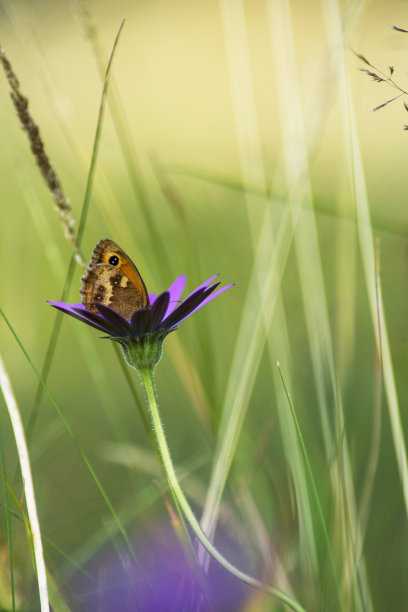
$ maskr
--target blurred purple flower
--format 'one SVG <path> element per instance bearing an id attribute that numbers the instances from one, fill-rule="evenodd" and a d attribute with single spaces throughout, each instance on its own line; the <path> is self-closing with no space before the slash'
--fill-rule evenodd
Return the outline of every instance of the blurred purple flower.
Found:
<path id="1" fill-rule="evenodd" d="M 139 339 L 148 334 L 153 334 L 161 329 L 165 335 L 176 328 L 181 322 L 203 306 L 234 285 L 230 284 L 215 291 L 220 283 L 211 284 L 217 276 L 211 277 L 185 299 L 179 303 L 186 281 L 186 276 L 182 275 L 175 280 L 168 290 L 159 295 L 149 294 L 149 305 L 134 312 L 129 320 L 103 304 L 95 303 L 98 313 L 89 311 L 81 304 L 68 304 L 64 302 L 48 301 L 52 306 L 73 317 L 101 331 L 114 339 Z"/>
<path id="2" fill-rule="evenodd" d="M 93 559 L 86 568 L 86 573 L 77 573 L 69 585 L 70 594 L 75 606 L 81 612 L 111 612 L 117 610 L 121 612 L 236 612 L 247 609 L 248 599 L 253 593 L 250 589 L 238 581 L 216 563 L 211 564 L 208 576 L 196 568 L 192 562 L 188 562 L 181 546 L 171 530 L 165 526 L 156 526 L 144 540 L 135 542 L 137 561 L 124 551 L 118 555 L 118 551 L 108 548 Z"/>

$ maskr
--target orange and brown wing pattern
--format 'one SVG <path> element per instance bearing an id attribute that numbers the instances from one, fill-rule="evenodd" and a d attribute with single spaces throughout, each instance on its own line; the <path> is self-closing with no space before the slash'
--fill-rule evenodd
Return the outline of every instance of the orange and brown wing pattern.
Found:
<path id="1" fill-rule="evenodd" d="M 138 309 L 148 306 L 149 302 L 147 290 L 137 268 L 123 250 L 115 243 L 108 239 L 103 239 L 95 246 L 87 272 L 83 278 L 81 291 L 83 304 L 89 311 L 98 312 L 95 303 L 101 303 L 111 308 L 128 319 Z"/>
<path id="2" fill-rule="evenodd" d="M 96 265 L 99 264 L 107 264 L 112 265 L 111 260 L 116 257 L 118 258 L 118 262 L 114 264 L 117 267 L 128 277 L 135 286 L 145 297 L 145 301 L 144 305 L 148 305 L 148 295 L 147 290 L 141 276 L 133 262 L 130 258 L 116 243 L 109 239 L 103 239 L 97 243 L 94 249 L 88 269 L 88 271 Z"/>

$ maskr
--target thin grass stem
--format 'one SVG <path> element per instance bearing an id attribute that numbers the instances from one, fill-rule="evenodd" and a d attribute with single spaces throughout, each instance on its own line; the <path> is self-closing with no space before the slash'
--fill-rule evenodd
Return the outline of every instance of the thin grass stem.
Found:
<path id="1" fill-rule="evenodd" d="M 333 576 L 333 578 L 337 588 L 337 596 L 339 596 L 339 588 L 337 576 L 328 530 L 319 495 L 311 464 L 297 415 L 279 362 L 278 362 L 277 366 L 285 392 L 292 417 L 295 425 L 306 467 L 306 469 L 311 485 L 320 523 L 322 529 Z"/>
<path id="2" fill-rule="evenodd" d="M 350 153 L 353 163 L 353 185 L 357 216 L 358 234 L 369 301 L 370 310 L 374 334 L 377 346 L 381 345 L 383 376 L 385 392 L 394 446 L 394 451 L 401 483 L 406 515 L 408 516 L 408 462 L 407 451 L 401 417 L 390 344 L 382 299 L 381 287 L 376 287 L 376 271 L 374 239 L 362 161 L 350 87 L 347 98 L 349 117 Z M 379 328 L 379 319 L 381 323 Z"/>
<path id="3" fill-rule="evenodd" d="M 85 229 L 87 217 L 90 205 L 93 182 L 96 166 L 97 156 L 99 149 L 104 112 L 110 72 L 115 52 L 124 23 L 124 21 L 122 21 L 114 42 L 107 67 L 101 97 L 99 111 L 93 146 L 92 154 L 85 192 L 77 232 L 76 243 L 79 249 Z M 54 355 L 62 323 L 62 313 L 57 313 L 49 340 L 43 365 L 41 372 L 41 377 L 43 381 L 47 380 Z M 28 434 L 27 439 L 30 440 L 38 416 L 39 408 L 43 393 L 43 385 L 39 383 L 37 389 L 34 402 L 29 419 Z M 72 255 L 69 265 L 61 297 L 61 301 L 65 301 L 69 292 L 72 282 L 75 269 L 75 259 Z"/>
<path id="4" fill-rule="evenodd" d="M 126 123 L 124 110 L 114 82 L 110 92 L 109 101 L 110 110 L 125 164 L 133 191 L 144 219 L 145 227 L 150 237 L 151 248 L 150 252 L 155 256 L 158 274 L 164 278 L 169 269 L 169 260 L 166 254 L 166 249 L 161 234 L 157 229 L 151 206 L 147 194 L 137 154 Z M 82 24 L 83 24 L 86 37 L 90 42 L 95 56 L 99 72 L 103 75 L 104 64 L 98 41 L 97 27 L 92 21 L 91 14 L 85 2 L 81 2 L 78 6 Z"/>
<path id="5" fill-rule="evenodd" d="M 35 497 L 34 488 L 27 445 L 25 438 L 23 424 L 16 400 L 4 365 L 0 355 L 0 384 L 2 391 L 8 410 L 15 438 L 21 471 L 24 484 L 24 488 L 34 552 L 35 561 L 41 608 L 41 612 L 49 612 L 50 609 L 48 591 L 46 570 L 44 558 L 40 526 L 39 522 Z"/>
<path id="6" fill-rule="evenodd" d="M 374 485 L 378 464 L 380 450 L 381 434 L 382 405 L 383 391 L 383 367 L 382 344 L 382 332 L 381 327 L 382 321 L 380 291 L 381 284 L 380 261 L 380 242 L 377 237 L 375 248 L 376 259 L 376 289 L 377 309 L 378 331 L 379 342 L 376 346 L 375 361 L 375 373 L 374 402 L 372 432 L 370 436 L 370 450 L 367 461 L 366 474 L 363 480 L 363 484 L 360 498 L 359 519 L 363 531 L 360 544 L 360 549 L 362 549 L 364 540 L 363 536 L 366 529 Z"/>
<path id="7" fill-rule="evenodd" d="M 77 240 L 81 243 L 85 227 L 90 204 L 92 190 L 97 158 L 99 150 L 103 120 L 109 83 L 111 69 L 115 53 L 125 21 L 123 20 L 116 35 L 115 39 L 106 69 L 104 78 L 96 128 L 95 133 L 92 154 L 85 192 L 84 199 L 78 226 Z"/>
<path id="8" fill-rule="evenodd" d="M 98 583 L 91 574 L 85 570 L 72 558 L 50 540 L 47 536 L 43 535 L 44 549 L 46 545 L 54 549 L 78 571 L 85 575 L 91 582 Z M 24 523 L 29 532 L 29 522 L 22 504 L 9 483 L 6 482 L 6 486 L 9 494 L 14 503 L 19 510 L 19 514 L 10 511 L 11 515 L 20 522 Z M 51 588 L 54 582 L 55 584 L 54 592 L 57 593 L 59 586 L 62 582 L 62 580 L 59 576 L 57 581 L 52 572 L 57 573 L 55 567 L 46 549 L 45 550 L 45 556 L 49 566 L 50 566 L 53 571 L 49 571 L 48 578 Z M 51 598 L 53 609 L 57 612 L 68 612 L 69 608 L 66 606 L 61 597 L 59 597 L 58 604 Z M 4 474 L 0 475 L 4 478 Z"/>
<path id="9" fill-rule="evenodd" d="M 33 371 L 43 388 L 50 401 L 64 425 L 67 432 L 73 441 L 90 474 L 110 511 L 127 546 L 131 554 L 135 558 L 135 553 L 122 523 L 101 483 L 92 466 L 71 428 L 46 383 L 32 361 L 26 350 L 10 323 L 2 309 L 0 307 L 0 313 L 25 356 Z"/>

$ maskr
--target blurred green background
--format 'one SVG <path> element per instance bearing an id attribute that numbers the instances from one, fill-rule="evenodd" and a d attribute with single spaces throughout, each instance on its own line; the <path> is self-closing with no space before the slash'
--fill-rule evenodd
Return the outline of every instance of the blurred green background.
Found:
<path id="1" fill-rule="evenodd" d="M 190 467 L 202 491 L 194 506 L 199 516 L 210 477 L 219 424 L 234 361 L 246 363 L 247 354 L 236 343 L 243 325 L 251 337 L 244 310 L 252 306 L 254 322 L 264 315 L 252 284 L 262 288 L 264 269 L 256 264 L 266 210 L 270 216 L 270 242 L 277 241 L 287 209 L 297 201 L 297 193 L 310 190 L 317 241 L 310 235 L 311 269 L 301 265 L 293 240 L 298 227 L 308 227 L 309 211 L 283 239 L 288 251 L 277 267 L 276 289 L 285 317 L 285 354 L 278 338 L 282 330 L 277 314 L 265 331 L 267 351 L 263 342 L 256 344 L 260 359 L 251 363 L 254 387 L 249 389 L 247 411 L 224 498 L 240 527 L 242 554 L 233 549 L 237 565 L 262 574 L 263 558 L 250 536 L 255 519 L 240 506 L 242 490 L 249 490 L 267 534 L 265 544 L 279 553 L 297 597 L 309 609 L 336 610 L 324 572 L 327 550 L 313 509 L 318 562 L 309 572 L 303 565 L 298 529 L 299 510 L 276 406 L 282 388 L 275 365 L 280 360 L 287 376 L 330 529 L 333 554 L 339 571 L 344 610 L 408 610 L 408 542 L 407 515 L 385 394 L 376 391 L 379 375 L 363 248 L 359 239 L 353 179 L 358 173 L 351 143 L 357 135 L 368 198 L 372 233 L 379 241 L 383 303 L 403 432 L 407 426 L 407 311 L 408 292 L 406 132 L 402 128 L 408 118 L 401 99 L 375 113 L 369 110 L 396 95 L 388 83 L 375 83 L 357 69 L 365 66 L 352 54 L 351 48 L 385 71 L 394 65 L 394 81 L 405 87 L 408 35 L 389 30 L 390 24 L 408 28 L 407 3 L 310 1 L 278 2 L 106 1 L 82 2 L 0 1 L 0 42 L 12 63 L 77 220 L 83 200 L 103 83 L 97 61 L 105 67 L 121 20 L 126 19 L 113 64 L 110 99 L 121 116 L 124 134 L 121 141 L 107 104 L 92 197 L 82 248 L 86 260 L 98 240 L 109 236 L 136 262 L 150 292 L 164 291 L 179 274 L 187 273 L 187 293 L 216 272 L 223 283 L 236 282 L 236 286 L 188 321 L 166 340 L 164 356 L 156 372 L 159 401 L 175 464 Z M 143 459 L 130 467 L 112 460 L 128 443 L 152 452 L 114 350 L 92 330 L 68 318 L 64 322 L 48 380 L 50 389 L 91 460 L 107 492 L 135 539 L 167 519 L 167 512 Z M 60 297 L 71 252 L 10 101 L 7 80 L 0 77 L 1 174 L 0 193 L 1 306 L 37 367 L 42 367 L 55 315 L 45 300 Z M 40 520 L 45 535 L 81 564 L 94 557 L 108 539 L 108 510 L 49 401 L 44 397 L 30 447 Z M 357 515 L 367 483 L 371 486 L 358 550 L 351 567 L 364 565 L 369 601 L 359 605 L 346 578 L 347 547 L 336 541 L 337 498 L 329 473 L 347 444 Z M 29 418 L 37 387 L 36 377 L 4 322 L 0 326 L 0 347 L 24 420 Z M 331 366 L 316 375 L 321 346 L 308 329 L 314 308 L 326 311 L 339 402 L 334 399 Z M 22 528 L 15 524 L 15 564 L 22 601 L 35 601 L 30 554 Z M 1 428 L 8 476 L 11 480 L 18 459 L 7 413 L 2 399 Z M 331 456 L 325 446 L 322 404 L 333 435 Z M 78 302 L 82 270 L 78 265 L 69 301 Z M 321 271 L 326 304 L 315 289 L 313 273 Z M 297 138 L 307 152 L 308 172 L 296 174 L 303 161 Z M 253 610 L 282 609 L 264 598 Z M 146 224 L 141 198 L 153 220 L 153 232 Z M 59 554 L 52 552 L 53 563 L 69 574 Z M 280 575 L 272 570 L 262 576 L 275 585 Z M 335 413 L 340 403 L 345 413 L 341 430 Z M 133 143 L 133 151 L 124 157 L 124 141 Z M 312 269 L 315 246 L 320 270 Z M 351 137 L 350 115 L 357 126 Z"/>

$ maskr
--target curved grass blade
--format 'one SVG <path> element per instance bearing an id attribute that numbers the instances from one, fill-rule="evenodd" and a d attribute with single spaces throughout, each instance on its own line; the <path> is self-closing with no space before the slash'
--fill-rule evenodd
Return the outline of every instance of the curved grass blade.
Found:
<path id="1" fill-rule="evenodd" d="M 283 207 L 275 241 L 272 231 L 272 215 L 269 203 L 264 196 L 264 213 L 259 215 L 261 222 L 259 228 L 251 227 L 255 254 L 245 303 L 239 329 L 223 407 L 217 446 L 208 493 L 201 524 L 207 535 L 212 536 L 217 520 L 218 508 L 233 459 L 262 356 L 277 301 L 282 277 L 291 246 L 296 224 L 303 204 L 301 196 L 305 181 L 303 168 L 297 166 L 294 181 L 295 185 L 288 199 L 288 206 Z M 247 74 L 249 63 L 244 51 L 246 43 L 245 19 L 241 3 L 223 2 L 223 15 L 230 61 L 231 87 L 235 93 L 234 108 L 236 115 L 236 127 L 241 143 L 241 161 L 245 182 L 250 186 L 246 194 L 247 208 L 250 225 L 254 225 L 253 208 L 259 209 L 260 200 L 252 192 L 254 185 L 261 184 L 265 195 L 267 191 L 264 178 L 259 176 L 263 163 L 259 149 L 259 134 L 257 129 L 256 112 L 248 92 L 242 100 L 238 92 L 250 90 L 252 85 L 251 75 Z M 311 534 L 310 528 L 305 526 L 304 533 Z M 314 544 L 311 538 L 309 549 L 313 549 Z M 254 164 L 258 169 L 258 177 L 253 168 Z"/>
<path id="2" fill-rule="evenodd" d="M 56 580 L 53 574 L 57 574 L 55 567 L 46 549 L 45 550 L 45 554 L 48 564 L 52 566 L 52 572 L 48 571 L 48 583 L 51 583 L 54 593 L 54 597 L 50 597 L 52 604 L 54 610 L 60 612 L 68 612 L 69 610 L 59 593 L 59 588 Z M 98 583 L 91 574 L 80 566 L 72 557 L 68 555 L 46 536 L 43 534 L 43 543 L 52 548 L 56 551 L 78 571 L 88 578 L 92 582 L 96 584 Z M 29 526 L 29 522 L 23 507 L 15 493 L 7 481 L 4 480 L 5 485 L 15 505 L 19 510 L 19 514 L 10 510 L 10 515 L 11 515 L 20 522 L 25 524 L 27 533 L 30 533 Z M 62 579 L 58 576 L 57 577 L 60 583 L 62 583 Z M 5 507 L 5 505 L 0 502 L 1 506 Z M 69 597 L 69 593 L 67 593 L 68 599 Z"/>
<path id="3" fill-rule="evenodd" d="M 339 592 L 339 588 L 337 582 L 337 576 L 329 534 L 316 482 L 314 476 L 306 446 L 304 441 L 302 432 L 296 413 L 288 388 L 279 363 L 278 361 L 277 366 L 287 400 L 296 430 L 303 456 L 306 469 L 311 485 L 318 513 L 319 521 L 322 529 L 333 576 L 334 579 L 337 585 L 337 592 Z"/>
<path id="4" fill-rule="evenodd" d="M 147 230 L 151 237 L 151 250 L 156 262 L 156 277 L 163 279 L 170 274 L 168 263 L 170 259 L 165 255 L 165 246 L 160 232 L 151 211 L 151 207 L 144 183 L 137 152 L 126 124 L 125 112 L 112 77 L 108 101 L 116 132 L 133 190 L 142 212 Z M 174 338 L 170 354 L 179 377 L 200 419 L 208 422 L 208 415 L 211 409 L 202 381 L 198 379 L 197 374 L 181 343 Z M 103 73 L 103 62 L 98 39 L 98 32 L 86 2 L 76 4 L 86 37 L 92 46 L 99 70 Z M 190 261 L 196 261 L 190 256 L 193 246 L 183 214 L 180 202 L 175 203 L 177 196 L 173 190 L 172 197 L 173 210 L 178 209 L 175 215 L 181 222 L 185 235 L 189 264 L 194 272 L 194 268 Z M 178 363 L 174 353 L 178 353 L 178 359 L 183 361 L 183 367 Z M 165 188 L 169 200 L 169 184 Z M 143 253 L 138 258 L 143 260 Z M 153 164 L 157 171 L 157 166 L 152 160 Z M 195 385 L 190 384 L 195 379 Z M 196 391 L 199 385 L 199 393 Z"/>
<path id="5" fill-rule="evenodd" d="M 29 455 L 24 433 L 23 423 L 20 414 L 9 379 L 0 355 L 0 385 L 8 410 L 15 438 L 21 471 L 24 484 L 24 488 L 34 552 L 41 608 L 41 612 L 46 612 L 50 610 L 46 571 L 43 551 L 41 533 L 36 504 Z"/>
<path id="6" fill-rule="evenodd" d="M 99 110 L 90 165 L 84 197 L 78 226 L 77 237 L 77 246 L 80 247 L 86 224 L 87 217 L 91 200 L 91 195 L 99 147 L 109 79 L 112 63 L 124 22 L 122 21 L 114 43 L 106 70 Z M 47 380 L 57 343 L 62 322 L 62 313 L 57 313 L 50 337 L 44 361 L 41 372 L 41 378 L 44 382 Z M 43 385 L 39 383 L 27 427 L 27 440 L 29 441 L 32 435 L 38 415 L 39 408 L 43 393 Z M 75 267 L 75 258 L 72 254 L 68 268 L 60 301 L 66 301 L 72 283 Z"/>
<path id="7" fill-rule="evenodd" d="M 125 542 L 132 556 L 136 559 L 132 546 L 123 525 L 102 485 L 85 453 L 62 412 L 43 378 L 35 366 L 27 352 L 10 323 L 2 309 L 0 307 L 0 313 L 10 330 L 40 383 L 54 408 L 63 423 L 65 428 L 75 445 L 89 472 L 104 500 L 118 527 L 119 531 L 122 535 Z"/>
<path id="8" fill-rule="evenodd" d="M 146 191 L 137 153 L 130 135 L 130 131 L 126 125 L 125 113 L 113 79 L 108 103 L 125 164 L 134 194 L 144 218 L 145 226 L 150 237 L 150 252 L 155 256 L 158 275 L 163 279 L 167 276 L 171 276 L 168 262 L 170 261 L 166 254 L 166 249 L 163 241 L 161 232 L 157 229 L 155 220 L 152 214 L 152 208 Z M 104 65 L 98 39 L 97 27 L 92 21 L 91 15 L 85 2 L 77 4 L 85 34 L 92 47 L 100 74 L 103 75 Z"/>
<path id="9" fill-rule="evenodd" d="M 369 299 L 370 310 L 377 349 L 382 355 L 383 376 L 394 447 L 395 456 L 399 473 L 406 514 L 408 515 L 408 459 L 395 379 L 394 370 L 382 298 L 381 288 L 377 284 L 374 239 L 363 167 L 351 97 L 349 92 L 348 102 L 351 142 L 351 153 L 353 165 L 354 192 L 356 204 L 359 241 L 361 250 L 365 277 Z"/>

